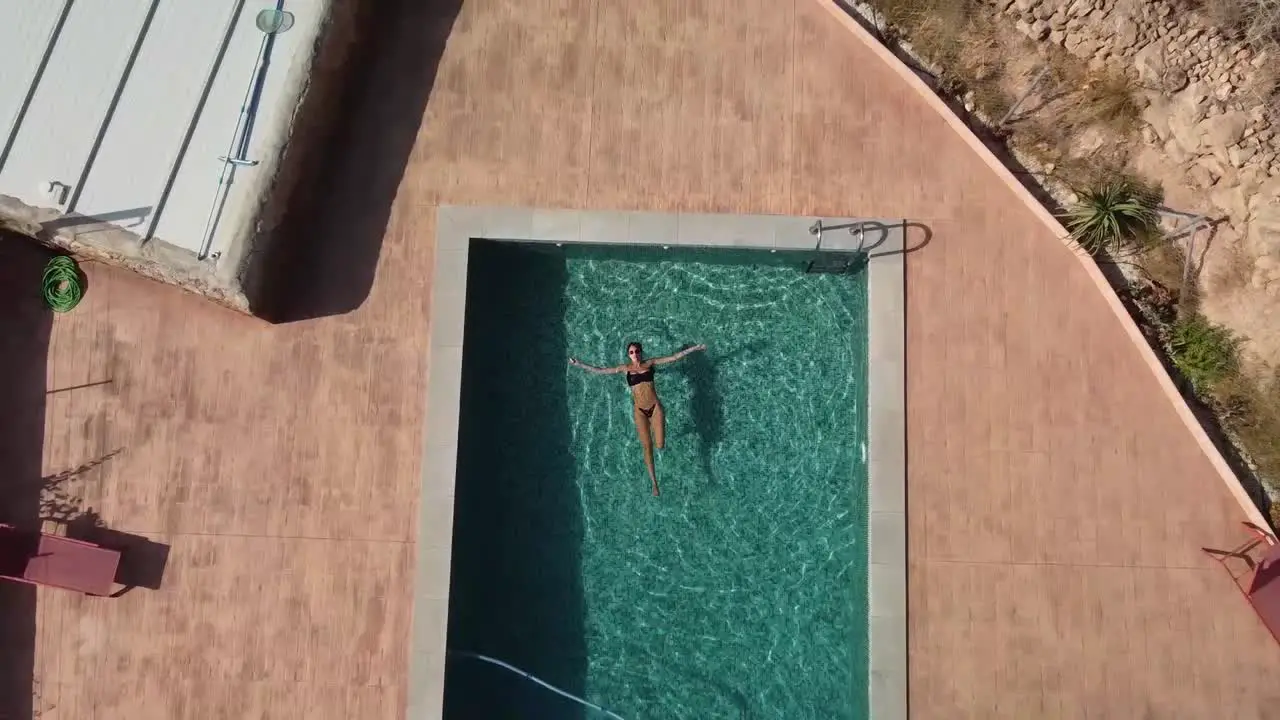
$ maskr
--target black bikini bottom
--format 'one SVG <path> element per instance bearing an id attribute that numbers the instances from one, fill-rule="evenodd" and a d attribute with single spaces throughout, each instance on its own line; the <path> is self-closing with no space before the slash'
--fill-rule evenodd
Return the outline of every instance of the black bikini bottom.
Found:
<path id="1" fill-rule="evenodd" d="M 648 408 L 641 408 L 637 407 L 643 415 L 644 414 L 648 418 L 652 418 L 653 413 L 657 406 L 656 404 Z"/>

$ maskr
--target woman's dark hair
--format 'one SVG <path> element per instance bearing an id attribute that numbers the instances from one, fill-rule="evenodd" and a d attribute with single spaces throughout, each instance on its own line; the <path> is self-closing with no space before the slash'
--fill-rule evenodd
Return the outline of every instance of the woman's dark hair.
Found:
<path id="1" fill-rule="evenodd" d="M 626 347 L 626 351 L 629 353 L 633 347 L 639 352 L 642 352 L 643 349 L 641 343 L 637 342 L 629 342 Z"/>

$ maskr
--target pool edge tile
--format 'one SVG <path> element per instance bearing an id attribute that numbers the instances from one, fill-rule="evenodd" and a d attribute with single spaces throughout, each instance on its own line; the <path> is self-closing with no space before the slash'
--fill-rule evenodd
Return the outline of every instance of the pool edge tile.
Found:
<path id="1" fill-rule="evenodd" d="M 871 716 L 877 720 L 905 720 L 908 716 L 908 624 L 906 503 L 906 330 L 904 237 L 906 221 L 868 221 L 885 227 L 885 235 L 871 247 L 858 248 L 856 242 L 828 244 L 825 233 L 822 244 L 825 249 L 861 249 L 867 252 L 868 392 L 867 402 L 868 474 L 868 548 L 869 669 L 868 688 Z"/>
<path id="2" fill-rule="evenodd" d="M 437 251 L 431 291 L 431 342 L 444 346 L 462 346 L 465 329 L 465 310 L 468 250 L 464 249 L 442 249 Z"/>
<path id="3" fill-rule="evenodd" d="M 869 515 L 869 563 L 906 565 L 906 524 L 905 511 L 871 511 Z"/>
<path id="4" fill-rule="evenodd" d="M 678 244 L 679 231 L 678 213 L 647 211 L 626 212 L 628 227 L 628 243 L 633 245 L 654 246 L 669 246 Z"/>
<path id="5" fill-rule="evenodd" d="M 409 684 L 405 718 L 412 720 L 435 720 L 442 717 L 445 675 L 448 599 L 419 600 L 415 597 L 410 658 Z"/>
<path id="6" fill-rule="evenodd" d="M 885 618 L 872 618 L 869 625 L 871 652 L 869 667 L 869 704 L 872 718 L 876 720 L 908 720 L 908 702 L 907 685 L 909 672 L 907 638 L 907 621 L 905 617 L 889 617 Z"/>
<path id="7" fill-rule="evenodd" d="M 573 243 L 581 242 L 581 235 L 582 211 L 573 210 L 533 209 L 532 214 L 529 240 L 540 242 Z"/>
<path id="8" fill-rule="evenodd" d="M 628 214 L 623 212 L 596 210 L 589 210 L 580 212 L 580 222 L 579 241 L 584 244 L 605 244 L 610 245 L 625 244 L 629 243 L 629 221 Z"/>

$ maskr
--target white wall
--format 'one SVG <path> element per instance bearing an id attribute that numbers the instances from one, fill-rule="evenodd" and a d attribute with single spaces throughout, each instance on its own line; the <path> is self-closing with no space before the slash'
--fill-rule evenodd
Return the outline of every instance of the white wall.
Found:
<path id="1" fill-rule="evenodd" d="M 247 91 L 253 79 L 264 35 L 254 25 L 258 11 L 276 6 L 275 0 L 245 0 L 200 114 L 195 111 L 238 0 L 71 0 L 66 21 L 52 48 L 44 73 L 33 87 L 36 71 L 66 0 L 0 0 L 0 141 L 12 147 L 0 166 L 0 194 L 15 196 L 27 204 L 100 217 L 140 234 L 153 225 L 156 237 L 194 252 L 201 247 L 223 164 L 217 158 L 228 153 Z M 238 167 L 210 251 L 219 252 L 246 227 L 285 138 L 327 0 L 285 0 L 283 7 L 294 15 L 294 27 L 276 36 L 246 157 L 262 161 L 256 167 Z M 195 128 L 160 213 L 155 210 L 189 126 Z M 41 185 L 54 180 L 72 187 L 64 200 L 76 200 L 73 208 L 42 192 Z M 121 78 L 153 2 L 155 9 L 128 77 Z M 35 89 L 20 125 L 13 124 L 31 87 Z M 89 156 L 100 131 L 103 139 L 90 165 Z M 108 122 L 107 112 L 118 89 L 121 96 Z"/>

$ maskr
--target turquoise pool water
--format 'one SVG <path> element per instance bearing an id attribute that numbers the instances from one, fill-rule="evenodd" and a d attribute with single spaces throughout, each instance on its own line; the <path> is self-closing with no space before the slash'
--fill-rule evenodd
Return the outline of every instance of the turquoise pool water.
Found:
<path id="1" fill-rule="evenodd" d="M 802 274 L 803 259 L 782 254 L 541 247 L 476 241 L 470 256 L 448 646 L 501 659 L 630 720 L 649 718 L 862 718 L 867 717 L 866 274 Z M 448 718 L 604 718 L 503 669 L 456 657 L 447 665 L 445 703 Z M 652 498 L 623 377 L 592 375 L 566 365 L 569 355 L 597 365 L 620 364 L 630 340 L 642 342 L 651 357 L 703 342 L 710 350 L 658 369 L 656 383 L 668 417 L 668 447 L 656 457 L 662 497 Z"/>

